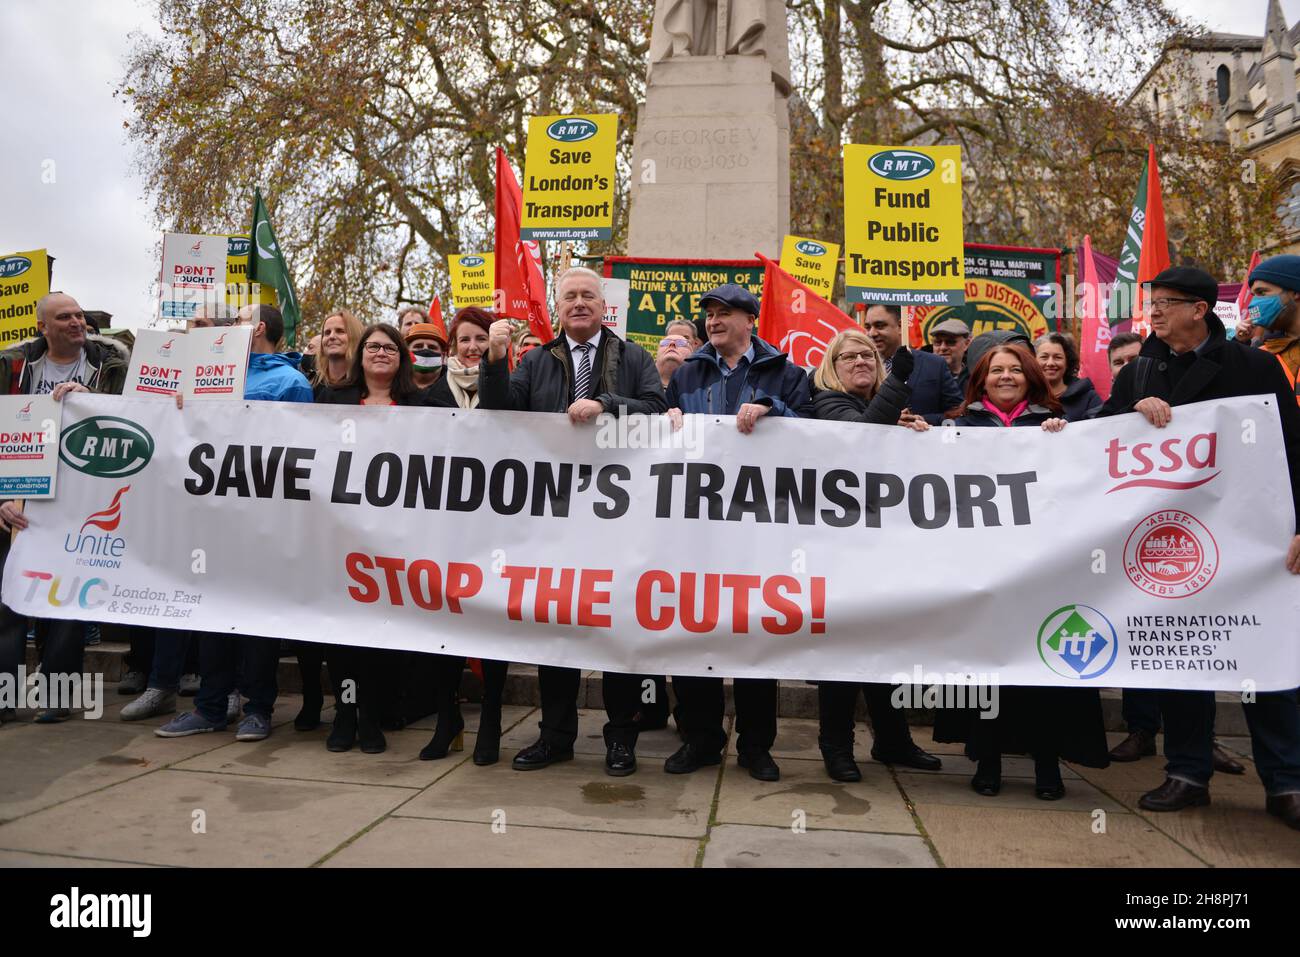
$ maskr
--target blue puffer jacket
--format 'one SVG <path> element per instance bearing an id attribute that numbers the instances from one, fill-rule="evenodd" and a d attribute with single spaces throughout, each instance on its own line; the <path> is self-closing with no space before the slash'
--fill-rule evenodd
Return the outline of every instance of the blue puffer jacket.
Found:
<path id="1" fill-rule="evenodd" d="M 298 402 L 313 402 L 313 393 L 311 386 L 298 368 L 301 358 L 299 353 L 252 353 L 250 357 L 246 380 L 244 398 L 251 400 Z"/>
<path id="2" fill-rule="evenodd" d="M 745 378 L 736 407 L 726 408 L 722 369 L 716 350 L 711 343 L 707 343 L 690 356 L 674 374 L 667 389 L 668 408 L 679 408 L 683 413 L 736 414 L 740 404 L 749 403 L 769 405 L 773 413 L 787 417 L 810 417 L 812 409 L 808 377 L 803 371 L 791 363 L 786 355 L 755 335 L 751 340 L 755 354 L 753 362 L 745 371 Z"/>

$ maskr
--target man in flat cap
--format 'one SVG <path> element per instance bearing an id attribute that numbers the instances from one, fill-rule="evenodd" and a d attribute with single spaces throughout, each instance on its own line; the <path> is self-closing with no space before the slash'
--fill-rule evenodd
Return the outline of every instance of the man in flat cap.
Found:
<path id="1" fill-rule="evenodd" d="M 1173 416 L 1172 407 L 1206 400 L 1271 393 L 1276 397 L 1286 449 L 1295 513 L 1300 517 L 1300 414 L 1292 388 L 1274 356 L 1227 339 L 1223 324 L 1214 311 L 1219 285 L 1211 275 L 1191 267 L 1172 267 L 1153 278 L 1148 306 L 1153 334 L 1143 344 L 1137 359 L 1120 369 L 1100 416 L 1137 411 L 1158 429 L 1168 426 Z M 1160 787 L 1141 796 L 1139 807 L 1151 811 L 1172 811 L 1209 804 L 1209 783 L 1213 770 L 1213 724 L 1216 696 L 1210 691 L 1161 690 L 1160 705 L 1165 721 L 1166 780 Z M 1243 703 L 1256 765 L 1266 790 L 1266 811 L 1300 830 L 1300 717 L 1295 690 L 1257 693 L 1254 703 Z M 1289 571 L 1300 575 L 1300 535 L 1293 534 L 1284 562 Z M 1277 640 L 1295 641 L 1293 630 Z"/>
<path id="2" fill-rule="evenodd" d="M 962 319 L 952 318 L 937 324 L 930 329 L 929 336 L 934 354 L 944 359 L 948 366 L 950 372 L 956 381 L 960 393 L 964 396 L 969 378 L 970 371 L 964 361 L 966 352 L 971 340 L 971 329 Z"/>
<path id="3" fill-rule="evenodd" d="M 754 327 L 759 311 L 759 300 L 740 285 L 726 284 L 707 293 L 700 299 L 708 342 L 688 357 L 670 380 L 667 391 L 668 413 L 679 428 L 682 412 L 735 416 L 738 430 L 749 435 L 763 417 L 800 417 L 810 410 L 809 377 L 777 349 L 756 336 Z M 725 698 L 722 677 L 674 676 L 672 685 L 679 704 L 677 716 L 685 744 L 664 763 L 667 773 L 690 773 L 703 766 L 719 764 L 726 739 L 723 724 Z M 756 780 L 778 781 L 780 772 L 770 753 L 775 740 L 777 721 L 777 680 L 737 678 L 734 683 L 738 761 Z"/>

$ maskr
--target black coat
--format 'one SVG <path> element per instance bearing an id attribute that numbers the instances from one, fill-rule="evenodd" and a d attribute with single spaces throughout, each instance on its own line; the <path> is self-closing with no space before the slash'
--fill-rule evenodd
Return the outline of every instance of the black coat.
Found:
<path id="1" fill-rule="evenodd" d="M 998 689 L 998 718 L 983 720 L 976 709 L 937 709 L 934 730 L 935 742 L 965 742 L 967 756 L 976 761 L 980 756 L 972 745 L 976 736 L 991 736 L 999 753 L 1052 755 L 1089 767 L 1105 767 L 1110 763 L 1098 688 L 1081 687 L 1003 686 Z M 965 427 L 1001 427 L 1001 422 L 977 401 L 956 422 Z M 1037 426 L 1054 414 L 1041 406 L 1031 405 L 1012 425 Z"/>
<path id="2" fill-rule="evenodd" d="M 932 425 L 940 425 L 944 414 L 962 404 L 962 393 L 946 362 L 942 357 L 919 350 L 912 350 L 914 366 L 907 383 L 911 388 L 911 411 L 920 415 Z"/>
<path id="3" fill-rule="evenodd" d="M 1090 378 L 1077 378 L 1066 387 L 1059 399 L 1063 409 L 1063 417 L 1071 422 L 1089 419 L 1097 415 L 1103 403 Z"/>
<path id="4" fill-rule="evenodd" d="M 480 362 L 479 408 L 564 413 L 573 402 L 573 366 L 565 335 L 561 335 L 544 345 L 530 350 L 511 374 L 506 358 L 491 363 L 486 357 Z M 668 408 L 654 359 L 641 346 L 622 340 L 605 329 L 593 363 L 592 397 L 615 415 L 626 413 L 661 414 Z"/>
<path id="5" fill-rule="evenodd" d="M 1175 382 L 1169 365 L 1177 361 L 1167 345 L 1154 335 L 1148 337 L 1141 348 L 1138 358 L 1121 369 L 1098 416 L 1116 415 L 1133 411 L 1134 405 L 1144 397 L 1159 397 L 1174 406 L 1209 400 L 1264 394 L 1274 395 L 1280 415 L 1296 518 L 1300 522 L 1300 411 L 1292 388 L 1274 354 L 1227 340 L 1221 320 L 1212 312 L 1206 318 L 1210 340 Z"/>
<path id="6" fill-rule="evenodd" d="M 323 391 L 317 392 L 316 403 L 331 404 L 359 405 L 361 401 L 361 388 L 357 384 L 336 388 L 324 387 Z M 436 394 L 437 383 L 432 387 L 419 391 L 405 400 L 396 403 L 400 406 L 431 407 L 447 407 L 456 408 L 455 403 Z"/>
<path id="7" fill-rule="evenodd" d="M 903 409 L 908 406 L 910 391 L 908 384 L 899 380 L 896 376 L 889 376 L 869 403 L 856 395 L 831 389 L 816 390 L 814 383 L 811 418 L 867 424 L 897 425 Z"/>

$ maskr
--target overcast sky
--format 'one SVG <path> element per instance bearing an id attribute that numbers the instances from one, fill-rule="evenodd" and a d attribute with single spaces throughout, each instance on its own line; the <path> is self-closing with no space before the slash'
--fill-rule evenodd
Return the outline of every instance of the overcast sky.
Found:
<path id="1" fill-rule="evenodd" d="M 140 183 L 131 173 L 132 151 L 124 136 L 125 107 L 112 97 L 134 31 L 155 32 L 150 0 L 0 0 L 0 89 L 6 90 L 5 134 L 0 152 L 0 254 L 45 247 L 55 256 L 54 286 L 76 295 L 84 308 L 104 309 L 114 315 L 114 326 L 136 327 L 150 319 L 150 288 L 157 275 L 160 237 Z M 1262 34 L 1268 0 L 1172 0 L 1176 9 L 1218 31 Z M 1289 24 L 1300 18 L 1300 0 L 1282 0 Z M 53 161 L 53 182 L 42 182 L 49 177 L 47 161 Z"/>

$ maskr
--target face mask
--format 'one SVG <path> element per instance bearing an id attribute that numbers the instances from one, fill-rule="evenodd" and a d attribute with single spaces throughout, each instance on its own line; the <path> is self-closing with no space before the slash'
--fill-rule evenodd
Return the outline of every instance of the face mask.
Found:
<path id="1" fill-rule="evenodd" d="M 1257 296 L 1252 299 L 1248 311 L 1248 317 L 1254 326 L 1266 329 L 1272 327 L 1276 320 L 1283 310 L 1283 305 L 1280 294 L 1265 296 Z"/>
<path id="2" fill-rule="evenodd" d="M 422 349 L 412 352 L 412 359 L 415 371 L 420 372 L 429 372 L 439 370 L 443 365 L 442 355 L 430 349 Z"/>

